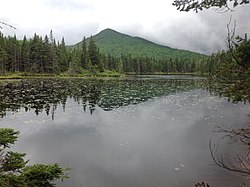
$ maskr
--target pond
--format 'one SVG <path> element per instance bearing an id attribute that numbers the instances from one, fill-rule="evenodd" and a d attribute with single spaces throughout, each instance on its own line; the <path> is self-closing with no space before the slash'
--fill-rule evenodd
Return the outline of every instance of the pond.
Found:
<path id="1" fill-rule="evenodd" d="M 216 166 L 211 158 L 209 148 L 209 139 L 216 143 L 223 135 L 215 132 L 218 125 L 226 128 L 235 127 L 246 127 L 249 123 L 250 105 L 241 103 L 235 104 L 228 102 L 227 98 L 220 97 L 207 90 L 206 80 L 200 78 L 188 76 L 140 76 L 120 80 L 68 79 L 33 79 L 0 83 L 0 127 L 9 127 L 20 131 L 20 137 L 14 148 L 18 152 L 26 152 L 31 164 L 38 163 L 52 163 L 57 162 L 64 167 L 71 167 L 70 178 L 63 182 L 58 182 L 58 187 L 162 187 L 181 187 L 194 186 L 196 182 L 206 181 L 212 186 L 222 186 L 233 187 L 238 185 L 243 179 L 241 175 L 231 173 Z M 233 153 L 232 144 L 220 144 L 221 154 Z"/>

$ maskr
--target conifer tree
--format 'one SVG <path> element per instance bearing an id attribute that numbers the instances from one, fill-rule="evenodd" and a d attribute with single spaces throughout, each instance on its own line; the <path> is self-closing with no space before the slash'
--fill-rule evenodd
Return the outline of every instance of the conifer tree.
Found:
<path id="1" fill-rule="evenodd" d="M 5 148 L 10 148 L 17 140 L 19 132 L 15 131 L 11 129 L 0 128 L 0 186 L 3 187 L 46 187 L 51 187 L 55 186 L 54 181 L 58 179 L 63 179 L 68 178 L 66 171 L 69 169 L 64 169 L 60 167 L 58 163 L 47 165 L 43 164 L 39 164 L 27 166 L 28 161 L 25 161 L 24 158 L 26 154 L 23 153 L 13 152 Z"/>
<path id="2" fill-rule="evenodd" d="M 86 68 L 87 54 L 87 49 L 86 38 L 84 37 L 82 41 L 82 51 L 81 66 L 84 68 Z"/>
<path id="3" fill-rule="evenodd" d="M 29 41 L 28 43 L 27 39 L 25 35 L 22 41 L 21 50 L 20 70 L 22 72 L 26 72 L 30 71 L 30 66 L 29 51 L 30 53 L 29 45 Z"/>
<path id="4" fill-rule="evenodd" d="M 40 38 L 35 32 L 33 39 L 31 39 L 30 44 L 30 54 L 31 72 L 33 72 L 37 73 L 41 72 L 40 68 L 41 60 L 40 51 L 41 53 L 41 49 L 40 42 L 41 44 Z"/>
<path id="5" fill-rule="evenodd" d="M 59 71 L 59 66 L 57 52 L 58 54 L 56 42 L 54 36 L 53 37 L 53 32 L 51 29 L 50 34 L 50 56 L 52 64 L 52 68 L 51 72 L 48 73 L 58 73 Z"/>
<path id="6" fill-rule="evenodd" d="M 99 64 L 99 58 L 98 49 L 94 40 L 92 36 L 91 35 L 88 47 L 88 54 L 92 65 L 94 66 Z"/>
<path id="7" fill-rule="evenodd" d="M 0 73 L 5 74 L 6 72 L 6 66 L 8 55 L 7 56 L 6 45 L 6 39 L 0 31 L 0 66 L 1 64 L 0 69 Z"/>
<path id="8" fill-rule="evenodd" d="M 45 35 L 43 43 L 43 46 L 42 55 L 44 67 L 43 66 L 44 72 L 45 73 L 52 73 L 53 71 L 53 63 L 51 55 L 51 45 L 49 39 L 50 38 L 46 35 Z"/>
<path id="9" fill-rule="evenodd" d="M 60 71 L 62 72 L 66 71 L 69 67 L 68 58 L 68 52 L 66 48 L 64 37 L 63 37 L 58 49 L 59 51 L 59 61 Z"/>

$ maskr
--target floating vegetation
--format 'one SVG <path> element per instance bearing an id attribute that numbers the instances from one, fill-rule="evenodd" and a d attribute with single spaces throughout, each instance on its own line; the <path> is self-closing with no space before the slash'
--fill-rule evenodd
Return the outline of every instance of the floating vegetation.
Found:
<path id="1" fill-rule="evenodd" d="M 201 87 L 200 83 L 202 80 L 189 80 L 147 79 L 109 80 L 102 80 L 70 79 L 33 79 L 29 80 L 22 80 L 18 82 L 0 82 L 0 117 L 4 117 L 8 111 L 17 112 L 23 107 L 26 111 L 34 111 L 37 115 L 43 111 L 48 115 L 52 115 L 52 120 L 54 117 L 54 113 L 58 106 L 62 106 L 64 110 L 68 99 L 73 98 L 78 104 L 83 106 L 83 111 L 88 111 L 92 114 L 97 106 L 106 111 L 109 111 L 115 108 L 132 104 L 137 104 L 148 100 L 182 91 L 187 91 L 192 89 Z"/>

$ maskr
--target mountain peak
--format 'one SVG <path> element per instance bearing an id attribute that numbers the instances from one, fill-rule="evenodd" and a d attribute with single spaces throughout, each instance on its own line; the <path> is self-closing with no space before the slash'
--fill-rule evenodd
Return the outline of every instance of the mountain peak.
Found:
<path id="1" fill-rule="evenodd" d="M 106 29 L 105 29 L 99 32 L 96 36 L 101 36 L 99 35 L 103 36 L 101 35 L 108 36 L 119 35 L 123 35 L 123 34 L 116 31 L 112 29 L 108 28 Z"/>
<path id="2" fill-rule="evenodd" d="M 107 28 L 101 31 L 102 32 L 118 32 L 110 28 Z"/>
<path id="3" fill-rule="evenodd" d="M 164 60 L 172 58 L 195 59 L 201 58 L 203 55 L 194 52 L 183 50 L 174 49 L 169 47 L 160 45 L 139 37 L 133 37 L 129 35 L 121 33 L 109 28 L 108 28 L 104 30 L 93 36 L 94 41 L 95 40 L 98 47 L 102 53 L 107 54 L 105 55 L 110 54 L 118 57 L 122 55 L 130 55 L 133 57 L 145 57 L 158 59 Z"/>

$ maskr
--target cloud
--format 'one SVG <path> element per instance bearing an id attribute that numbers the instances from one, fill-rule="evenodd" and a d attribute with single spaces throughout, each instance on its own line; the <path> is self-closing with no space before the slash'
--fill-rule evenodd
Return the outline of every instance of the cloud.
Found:
<path id="1" fill-rule="evenodd" d="M 89 3 L 83 1 L 77 0 L 44 0 L 43 2 L 46 7 L 50 9 L 57 9 L 64 10 L 79 11 L 83 11 L 90 10 L 94 9 L 93 5 L 92 5 Z"/>
<path id="2" fill-rule="evenodd" d="M 32 37 L 35 32 L 40 35 L 48 34 L 51 28 L 54 32 L 55 37 L 59 40 L 64 36 L 67 44 L 73 44 L 79 42 L 83 36 L 88 36 L 96 34 L 102 30 L 107 28 L 111 28 L 123 33 L 145 38 L 154 42 L 176 48 L 190 50 L 205 53 L 211 53 L 221 49 L 225 48 L 225 39 L 227 32 L 226 27 L 231 13 L 237 21 L 237 30 L 239 34 L 245 33 L 250 31 L 250 22 L 245 21 L 250 17 L 250 6 L 237 7 L 234 12 L 221 13 L 217 13 L 213 10 L 206 10 L 199 13 L 190 12 L 186 13 L 177 11 L 171 4 L 173 0 L 157 0 L 144 2 L 131 0 L 108 0 L 104 1 L 100 0 L 94 0 L 90 1 L 84 0 L 10 0 L 1 2 L 0 13 L 0 19 L 9 23 L 18 28 L 17 32 L 7 28 L 3 30 L 4 34 L 11 34 L 15 33 L 20 39 L 25 35 Z"/>
<path id="3" fill-rule="evenodd" d="M 177 17 L 173 18 L 171 17 L 166 22 L 162 21 L 156 29 L 150 33 L 147 34 L 148 37 L 158 43 L 160 43 L 171 47 L 191 50 L 207 54 L 210 54 L 219 50 L 226 49 L 227 25 L 229 23 L 230 17 L 237 22 L 236 31 L 236 35 L 242 35 L 246 33 L 250 34 L 250 22 L 247 21 L 247 18 L 250 17 L 250 6 L 242 6 L 236 8 L 233 12 L 229 11 L 225 13 L 218 13 L 215 9 L 207 10 L 197 13 L 188 12 L 188 13 L 183 12 L 179 12 Z"/>

